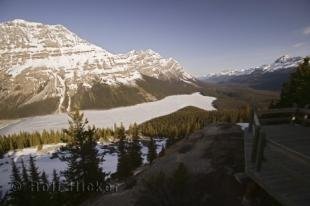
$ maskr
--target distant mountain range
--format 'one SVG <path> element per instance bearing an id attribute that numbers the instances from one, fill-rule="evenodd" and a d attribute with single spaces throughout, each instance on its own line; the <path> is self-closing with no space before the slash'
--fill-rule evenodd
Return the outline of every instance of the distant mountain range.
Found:
<path id="1" fill-rule="evenodd" d="M 280 57 L 271 64 L 267 64 L 257 67 L 250 68 L 246 69 L 232 70 L 225 71 L 218 73 L 212 73 L 205 76 L 199 77 L 200 81 L 209 82 L 221 84 L 230 84 L 245 85 L 255 89 L 280 91 L 282 85 L 288 78 L 291 73 L 296 69 L 299 64 L 303 62 L 303 57 L 290 57 L 287 55 Z"/>
<path id="2" fill-rule="evenodd" d="M 77 106 L 83 109 L 98 109 L 129 105 L 159 99 L 169 95 L 197 91 L 196 78 L 184 71 L 183 67 L 175 60 L 171 58 L 163 58 L 157 53 L 149 49 L 144 51 L 133 51 L 123 54 L 113 54 L 80 38 L 62 25 L 48 25 L 20 20 L 14 20 L 0 24 L 0 118 L 18 117 L 68 111 Z"/>

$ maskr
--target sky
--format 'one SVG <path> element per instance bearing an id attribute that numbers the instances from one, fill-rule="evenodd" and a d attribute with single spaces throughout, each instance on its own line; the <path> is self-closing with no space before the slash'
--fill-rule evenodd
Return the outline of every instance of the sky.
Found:
<path id="1" fill-rule="evenodd" d="M 121 0 L 6 0 L 0 0 L 0 22 L 9 21 L 15 19 L 21 19 L 48 24 L 62 24 L 81 37 L 113 53 L 124 53 L 132 50 L 151 49 L 159 53 L 164 57 L 172 57 L 182 64 L 187 71 L 195 75 L 200 75 L 230 69 L 241 69 L 271 63 L 281 55 L 302 56 L 310 55 L 310 0 Z"/>

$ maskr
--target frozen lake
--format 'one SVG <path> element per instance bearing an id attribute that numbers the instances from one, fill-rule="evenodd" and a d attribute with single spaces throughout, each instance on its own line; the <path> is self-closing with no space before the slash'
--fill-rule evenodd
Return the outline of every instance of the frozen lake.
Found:
<path id="1" fill-rule="evenodd" d="M 169 96 L 161 100 L 134 105 L 132 106 L 122 107 L 106 110 L 85 110 L 83 111 L 88 120 L 90 125 L 94 125 L 97 127 L 112 127 L 116 123 L 123 123 L 126 128 L 132 123 L 136 122 L 138 124 L 156 117 L 169 114 L 187 106 L 193 106 L 207 110 L 215 110 L 211 103 L 217 98 L 204 96 L 199 93 L 195 93 L 187 95 L 177 95 Z M 45 129 L 59 130 L 68 127 L 68 115 L 64 113 L 62 114 L 55 114 L 25 118 L 0 129 L 0 135 L 3 135 L 15 133 L 22 131 L 30 132 L 37 131 L 41 132 Z"/>

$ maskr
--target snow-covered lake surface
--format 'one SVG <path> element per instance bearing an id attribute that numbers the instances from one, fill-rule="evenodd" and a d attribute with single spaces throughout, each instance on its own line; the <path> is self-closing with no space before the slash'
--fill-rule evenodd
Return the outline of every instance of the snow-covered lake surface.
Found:
<path id="1" fill-rule="evenodd" d="M 27 148 L 15 151 L 11 151 L 4 155 L 4 157 L 0 159 L 0 198 L 2 190 L 2 195 L 7 191 L 9 191 L 11 186 L 9 182 L 12 168 L 11 167 L 11 162 L 13 159 L 21 171 L 21 160 L 23 160 L 28 169 L 28 161 L 30 155 L 34 156 L 36 161 L 36 165 L 41 172 L 45 171 L 51 181 L 52 175 L 54 169 L 59 173 L 67 168 L 66 162 L 61 161 L 58 157 L 52 158 L 53 153 L 65 143 L 60 143 L 58 144 L 54 144 L 44 145 L 42 151 L 37 151 L 37 147 Z M 118 156 L 117 151 L 117 147 L 115 144 L 111 145 L 107 144 L 106 145 L 98 144 L 97 147 L 99 154 L 106 152 L 103 157 L 103 160 L 100 165 L 103 171 L 111 174 L 116 172 Z M 164 147 L 166 143 L 166 139 L 154 139 L 156 143 L 157 147 L 157 153 L 161 152 L 163 145 Z M 141 143 L 141 150 L 143 161 L 143 163 L 147 163 L 146 157 L 148 152 L 148 149 L 146 145 Z"/>
<path id="2" fill-rule="evenodd" d="M 97 127 L 112 127 L 116 123 L 123 123 L 125 127 L 128 127 L 130 123 L 141 123 L 150 119 L 171 113 L 187 106 L 193 106 L 207 110 L 215 110 L 211 103 L 217 98 L 201 95 L 199 92 L 187 95 L 177 95 L 169 96 L 161 100 L 124 107 L 122 107 L 106 110 L 84 110 L 83 112 L 89 121 L 90 125 L 94 125 Z M 0 135 L 4 135 L 8 134 L 17 133 L 21 131 L 25 131 L 30 132 L 37 131 L 41 132 L 45 129 L 50 130 L 48 129 L 59 130 L 68 127 L 68 115 L 63 113 L 64 114 L 54 114 L 42 116 L 38 116 L 21 119 L 21 120 L 5 127 L 0 130 Z"/>

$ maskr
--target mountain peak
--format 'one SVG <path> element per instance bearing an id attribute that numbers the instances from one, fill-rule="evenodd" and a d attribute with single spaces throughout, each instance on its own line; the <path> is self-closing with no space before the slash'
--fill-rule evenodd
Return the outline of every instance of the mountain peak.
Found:
<path id="1" fill-rule="evenodd" d="M 59 99 L 57 107 L 59 111 L 70 110 L 71 105 L 76 104 L 79 100 L 71 97 L 77 96 L 81 90 L 87 93 L 92 89 L 94 85 L 100 84 L 108 87 L 121 89 L 117 85 L 125 85 L 126 88 L 133 87 L 140 87 L 137 82 L 145 81 L 148 85 L 157 80 L 146 82 L 150 80 L 146 76 L 162 81 L 183 82 L 182 84 L 190 85 L 195 87 L 195 78 L 184 71 L 182 65 L 170 59 L 163 58 L 157 53 L 150 49 L 138 51 L 133 50 L 125 54 L 113 54 L 81 38 L 62 25 L 51 25 L 32 22 L 20 19 L 11 20 L 0 24 L 0 64 L 1 66 L 0 75 L 7 77 L 1 85 L 0 97 L 6 97 L 1 99 L 0 104 L 4 101 L 9 101 L 15 95 L 21 95 L 29 97 L 22 104 L 27 105 L 49 99 Z M 145 90 L 137 89 L 138 95 L 142 95 L 142 99 L 148 99 L 153 100 L 157 98 Z M 23 89 L 17 89 L 17 84 Z M 1 87 L 5 84 L 5 88 Z"/>
<path id="2" fill-rule="evenodd" d="M 14 19 L 14 20 L 3 22 L 6 24 L 22 25 L 26 24 L 29 25 L 37 26 L 38 25 L 42 25 L 42 23 L 34 22 L 21 19 Z"/>
<path id="3" fill-rule="evenodd" d="M 10 22 L 14 23 L 28 23 L 28 22 L 22 19 L 15 19 Z"/>
<path id="4" fill-rule="evenodd" d="M 169 63 L 169 59 L 164 58 L 154 51 L 150 49 L 137 52 L 133 50 L 126 54 L 114 54 L 110 53 L 105 50 L 82 39 L 65 27 L 61 25 L 51 25 L 32 22 L 20 19 L 16 19 L 0 25 L 0 33 L 5 35 L 0 35 L 0 51 L 6 58 L 0 60 L 3 70 L 13 78 L 17 76 L 29 74 L 32 72 L 43 73 L 35 75 L 46 75 L 46 73 L 58 75 L 62 72 L 66 72 L 63 77 L 68 81 L 73 80 L 72 76 L 84 77 L 88 77 L 87 81 L 92 82 L 96 75 L 104 83 L 112 84 L 122 82 L 127 82 L 119 79 L 130 79 L 126 75 L 134 74 L 134 70 L 153 77 L 166 79 L 175 78 L 179 78 L 183 79 L 187 78 L 185 74 L 182 70 L 182 66 L 176 62 Z M 138 75 L 132 75 L 134 78 Z"/>
<path id="5" fill-rule="evenodd" d="M 159 54 L 157 53 L 151 49 L 146 49 L 148 50 L 144 51 L 150 54 Z"/>
<path id="6" fill-rule="evenodd" d="M 274 61 L 274 63 L 270 64 L 265 64 L 260 66 L 247 68 L 248 69 L 241 69 L 229 70 L 223 71 L 219 73 L 214 73 L 206 74 L 204 78 L 208 79 L 222 77 L 230 77 L 245 75 L 249 75 L 254 72 L 256 71 L 263 72 L 273 72 L 273 71 L 286 69 L 293 68 L 297 67 L 303 60 L 303 58 L 299 56 L 295 57 L 291 57 L 288 55 L 283 55 Z"/>
<path id="7" fill-rule="evenodd" d="M 275 62 L 276 63 L 283 63 L 289 60 L 290 58 L 290 56 L 288 55 L 282 55 L 282 56 L 278 58 Z"/>
<path id="8" fill-rule="evenodd" d="M 66 27 L 60 24 L 45 24 L 37 22 L 30 21 L 22 19 L 15 19 L 13 20 L 4 22 L 0 22 L 0 26 L 13 26 L 20 27 L 18 26 L 24 27 L 25 24 L 27 28 L 28 27 L 39 27 L 39 28 L 43 27 L 47 28 L 47 27 L 51 28 L 55 28 L 63 30 L 65 30 L 69 31 Z"/>

